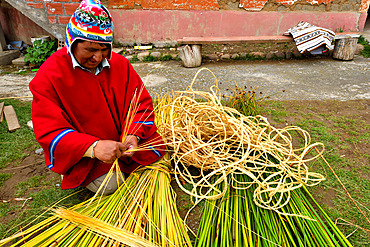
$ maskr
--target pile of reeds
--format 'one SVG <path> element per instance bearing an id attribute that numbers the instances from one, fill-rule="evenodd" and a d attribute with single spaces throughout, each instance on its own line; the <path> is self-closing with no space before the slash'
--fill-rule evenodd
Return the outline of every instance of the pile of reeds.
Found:
<path id="1" fill-rule="evenodd" d="M 162 160 L 149 166 L 143 167 L 132 173 L 113 195 L 105 196 L 97 196 L 69 209 L 57 208 L 52 210 L 54 215 L 39 223 L 7 239 L 0 241 L 0 246 L 12 240 L 17 240 L 12 246 L 113 246 L 191 246 L 186 227 L 179 215 L 176 208 L 175 195 L 170 185 L 169 160 Z"/>
<path id="2" fill-rule="evenodd" d="M 216 85 L 212 87 L 211 92 L 193 91 L 192 84 L 188 90 L 163 97 L 159 100 L 156 121 L 160 132 L 171 151 L 174 164 L 174 175 L 178 185 L 195 199 L 195 203 L 206 200 L 204 212 L 199 226 L 195 246 L 352 246 L 312 197 L 305 186 L 314 186 L 324 179 L 322 175 L 309 170 L 310 164 L 324 153 L 324 145 L 320 143 L 311 143 L 310 135 L 304 129 L 294 126 L 278 129 L 270 125 L 266 118 L 259 116 L 248 116 L 244 114 L 255 114 L 255 105 L 250 109 L 246 108 L 242 99 L 228 107 L 221 104 L 221 95 Z M 0 241 L 0 246 L 15 240 L 14 246 L 192 246 L 185 224 L 177 212 L 174 193 L 171 187 L 170 162 L 167 158 L 151 165 L 138 169 L 127 178 L 114 194 L 107 196 L 96 195 L 91 199 L 69 209 L 51 208 L 53 216 L 9 238 Z M 127 130 L 137 110 L 137 98 L 135 94 L 126 122 Z M 292 144 L 297 132 L 304 142 L 299 146 Z M 117 160 L 111 168 L 120 176 Z M 138 147 L 135 151 L 148 149 L 153 143 Z M 189 167 L 196 167 L 200 173 L 195 174 Z M 253 95 L 245 95 L 253 103 Z M 232 107 L 242 107 L 243 111 L 238 110 Z M 184 186 L 184 182 L 190 185 L 190 189 Z"/>
<path id="3" fill-rule="evenodd" d="M 228 186 L 231 182 L 240 188 L 249 188 L 255 184 L 253 198 L 255 203 L 261 207 L 283 213 L 280 209 L 289 202 L 290 195 L 292 191 L 304 185 L 312 186 L 317 184 L 325 178 L 320 174 L 308 170 L 309 162 L 315 160 L 324 150 L 323 143 L 311 143 L 310 136 L 305 130 L 292 125 L 282 129 L 275 128 L 268 123 L 267 119 L 261 116 L 252 117 L 243 115 L 233 108 L 226 107 L 221 104 L 219 95 L 215 94 L 217 88 L 213 87 L 214 93 L 188 90 L 175 97 L 172 103 L 162 107 L 161 112 L 168 112 L 169 123 L 164 123 L 159 127 L 161 135 L 166 139 L 168 145 L 174 153 L 173 157 L 175 164 L 175 177 L 181 187 L 191 195 L 198 200 L 207 199 L 216 199 L 221 197 L 226 193 Z M 299 132 L 305 141 L 302 147 L 294 147 L 292 143 L 293 132 Z M 200 177 L 194 178 L 187 168 L 190 165 L 199 168 L 201 173 Z M 251 178 L 250 182 L 239 181 L 233 174 L 242 173 Z M 180 184 L 180 178 L 193 186 L 191 190 L 187 190 Z M 213 184 L 209 182 L 214 175 L 219 177 Z M 317 149 L 321 150 L 317 154 L 311 151 Z M 216 189 L 217 184 L 223 184 L 220 189 Z"/>
<path id="4" fill-rule="evenodd" d="M 178 186 L 195 199 L 195 204 L 202 200 L 206 199 L 205 209 L 198 230 L 196 246 L 352 246 L 345 237 L 315 201 L 306 188 L 317 184 L 324 179 L 322 175 L 309 170 L 310 164 L 321 156 L 325 146 L 321 143 L 312 143 L 308 132 L 295 126 L 278 129 L 270 125 L 266 118 L 259 116 L 247 116 L 240 112 L 257 112 L 248 108 L 240 100 L 232 106 L 242 106 L 242 111 L 221 104 L 221 95 L 216 85 L 211 88 L 210 92 L 194 91 L 191 84 L 188 90 L 167 96 L 159 104 L 158 114 L 164 119 L 159 128 L 162 135 L 173 153 L 175 176 Z M 299 136 L 304 143 L 297 147 L 293 142 L 293 138 Z M 195 174 L 189 167 L 199 168 L 199 174 Z M 191 188 L 183 186 L 184 180 Z"/>

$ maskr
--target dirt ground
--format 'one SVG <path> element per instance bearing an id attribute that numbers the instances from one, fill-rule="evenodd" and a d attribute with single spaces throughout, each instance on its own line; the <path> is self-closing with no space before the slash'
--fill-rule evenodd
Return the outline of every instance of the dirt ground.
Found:
<path id="1" fill-rule="evenodd" d="M 308 116 L 313 114 L 318 121 L 327 121 L 329 128 L 334 124 L 324 116 L 334 116 L 361 120 L 369 126 L 370 120 L 370 113 L 369 115 L 370 100 L 354 100 L 352 101 L 283 101 L 283 108 L 288 112 L 287 116 L 281 117 L 282 122 L 275 122 L 271 116 L 267 116 L 274 127 L 284 127 L 288 125 L 293 125 L 298 121 Z M 36 176 L 44 175 L 46 180 L 54 180 L 56 184 L 60 183 L 60 176 L 50 171 L 45 165 L 42 154 L 37 154 L 32 150 L 24 150 L 30 154 L 16 166 L 10 165 L 4 169 L 0 170 L 0 173 L 10 173 L 15 174 L 8 180 L 7 180 L 1 188 L 0 195 L 1 200 L 10 201 L 10 205 L 15 206 L 15 209 L 6 216 L 0 218 L 0 223 L 6 223 L 12 219 L 16 218 L 19 212 L 16 208 L 21 206 L 26 202 L 15 199 L 15 186 L 19 183 L 25 181 L 31 177 Z M 369 164 L 370 146 L 367 144 L 362 145 L 354 144 L 351 148 L 339 150 L 340 154 L 351 160 L 358 160 L 357 165 L 364 166 Z M 186 195 L 182 192 L 174 181 L 172 183 L 174 189 L 177 194 L 177 202 L 180 215 L 184 218 L 188 210 L 190 197 Z M 190 228 L 196 233 L 201 215 L 201 209 L 197 208 L 191 212 L 187 222 Z M 330 207 L 332 204 L 331 200 L 335 194 L 332 189 L 321 192 L 325 194 L 318 201 L 327 205 Z M 338 134 L 344 140 L 349 136 L 344 130 L 343 132 Z M 367 179 L 369 179 L 369 174 L 357 174 Z M 363 132 L 367 130 L 363 126 L 359 130 Z M 26 198 L 30 195 L 24 195 L 23 198 Z M 27 193 L 32 193 L 32 190 Z"/>

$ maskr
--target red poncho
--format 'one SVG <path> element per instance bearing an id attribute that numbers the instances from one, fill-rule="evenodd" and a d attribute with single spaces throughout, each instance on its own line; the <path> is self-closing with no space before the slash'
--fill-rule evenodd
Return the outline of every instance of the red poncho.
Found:
<path id="1" fill-rule="evenodd" d="M 33 95 L 32 117 L 36 139 L 44 150 L 46 163 L 51 170 L 64 176 L 61 187 L 67 189 L 86 185 L 96 178 L 108 172 L 111 166 L 96 159 L 83 158 L 83 154 L 92 143 L 97 140 L 108 140 L 121 141 L 129 106 L 133 95 L 142 88 L 137 111 L 127 133 L 137 135 L 142 139 L 140 145 L 146 142 L 151 143 L 156 140 L 162 141 L 156 130 L 152 101 L 140 78 L 127 59 L 113 52 L 110 62 L 110 68 L 104 68 L 97 76 L 80 68 L 73 68 L 71 58 L 64 47 L 53 54 L 40 68 L 35 77 L 30 83 L 30 89 Z M 151 147 L 151 150 L 137 151 L 132 158 L 120 158 L 120 167 L 122 171 L 129 173 L 140 165 L 148 165 L 158 160 L 164 153 L 164 146 Z"/>

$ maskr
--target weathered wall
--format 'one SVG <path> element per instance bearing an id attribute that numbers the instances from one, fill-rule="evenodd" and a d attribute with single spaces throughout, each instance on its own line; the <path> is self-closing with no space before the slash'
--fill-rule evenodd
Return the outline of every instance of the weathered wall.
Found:
<path id="1" fill-rule="evenodd" d="M 32 4 L 37 6 L 37 8 L 45 8 L 48 15 L 49 23 L 54 24 L 67 24 L 71 16 L 79 5 L 80 0 L 50 0 L 46 1 L 46 0 L 40 3 L 40 0 L 27 0 L 27 5 L 29 6 Z"/>
<path id="2" fill-rule="evenodd" d="M 115 25 L 115 41 L 123 43 L 174 43 L 177 39 L 187 36 L 208 36 L 279 35 L 300 21 L 306 21 L 312 24 L 330 29 L 334 31 L 362 31 L 367 17 L 370 0 L 164 0 L 160 1 L 152 0 L 104 0 L 103 3 L 110 9 Z M 0 0 L 9 2 L 25 15 L 57 38 L 63 41 L 65 25 L 81 0 Z M 28 38 L 39 31 L 32 22 L 28 22 L 24 29 L 24 20 L 14 18 L 10 21 L 4 17 L 9 8 L 0 6 L 0 18 L 4 31 L 14 29 L 12 34 L 8 37 L 17 37 Z M 15 16 L 19 15 L 13 8 L 10 12 Z M 32 10 L 37 10 L 36 14 L 32 14 Z M 41 14 L 42 21 L 38 20 Z"/>
<path id="3" fill-rule="evenodd" d="M 31 41 L 30 38 L 40 36 L 51 35 L 34 22 L 25 16 L 14 8 L 8 4 L 3 1 L 0 5 L 0 23 L 4 32 L 5 37 L 7 42 L 11 41 L 15 41 L 22 40 L 30 45 Z"/>
<path id="4" fill-rule="evenodd" d="M 358 12 L 361 4 L 361 0 L 217 0 L 167 0 L 163 1 L 145 0 L 108 0 L 109 6 L 113 8 L 134 9 L 155 9 L 178 10 L 237 10 L 241 11 L 245 10 L 250 11 L 322 11 L 333 11 Z"/>
<path id="5" fill-rule="evenodd" d="M 193 11 L 147 10 L 131 10 L 123 11 L 112 8 L 111 12 L 115 25 L 115 40 L 121 42 L 152 43 L 155 41 L 169 42 L 183 37 L 202 36 L 258 36 L 281 35 L 288 29 L 296 24 L 300 21 L 307 21 L 312 24 L 339 32 L 340 31 L 354 31 L 358 30 L 358 22 L 360 17 L 360 13 L 351 12 L 343 13 L 337 12 L 333 13 L 323 12 L 255 12 L 233 11 L 203 11 L 199 10 Z"/>

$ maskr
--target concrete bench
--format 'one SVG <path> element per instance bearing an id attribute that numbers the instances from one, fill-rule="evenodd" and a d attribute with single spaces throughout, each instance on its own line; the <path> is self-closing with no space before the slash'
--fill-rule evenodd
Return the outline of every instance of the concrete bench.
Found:
<path id="1" fill-rule="evenodd" d="M 185 67 L 197 67 L 201 65 L 202 58 L 201 49 L 202 45 L 209 44 L 235 44 L 258 43 L 279 43 L 294 42 L 293 36 L 279 35 L 274 36 L 243 36 L 221 37 L 186 37 L 177 40 L 178 45 L 183 45 L 180 50 L 179 55 Z M 340 35 L 337 37 L 343 37 L 343 35 L 354 35 L 359 33 L 347 32 L 349 33 L 339 33 L 335 36 Z"/>
<path id="2" fill-rule="evenodd" d="M 290 42 L 294 42 L 293 38 L 290 36 L 279 35 L 277 36 L 245 36 L 223 37 L 185 37 L 181 39 L 177 40 L 178 44 L 192 45 L 197 44 L 195 45 L 210 44 L 232 44 L 255 43 L 262 43 L 277 42 L 281 43 Z"/>

